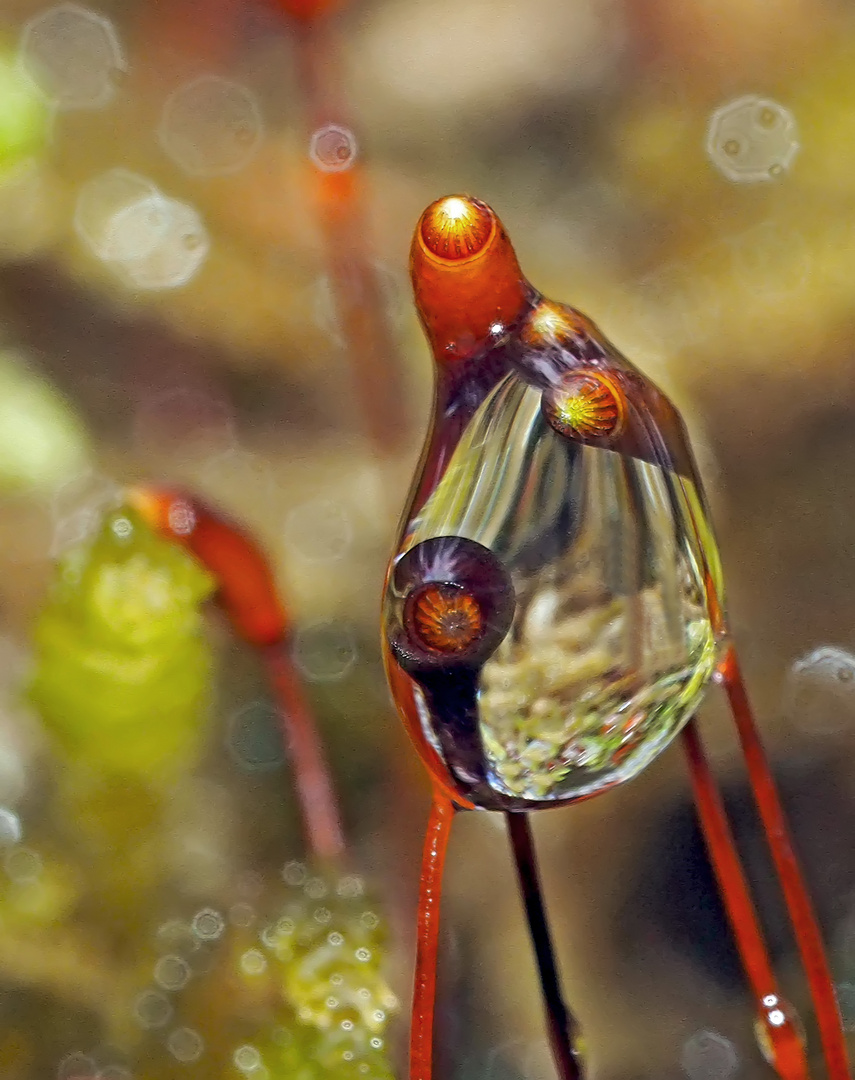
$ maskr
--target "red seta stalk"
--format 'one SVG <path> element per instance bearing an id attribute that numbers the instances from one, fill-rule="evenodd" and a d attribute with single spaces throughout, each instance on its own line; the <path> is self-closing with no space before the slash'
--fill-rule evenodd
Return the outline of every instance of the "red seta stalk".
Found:
<path id="1" fill-rule="evenodd" d="M 378 453 L 385 455 L 399 447 L 407 436 L 409 425 L 400 365 L 396 362 L 394 338 L 386 312 L 381 281 L 367 240 L 370 233 L 363 171 L 340 83 L 343 68 L 339 38 L 329 12 L 339 0 L 276 0 L 277 5 L 292 19 L 296 38 L 298 78 L 303 100 L 307 136 L 311 141 L 311 181 L 315 212 L 325 240 L 329 273 L 337 318 L 349 360 L 365 430 Z"/>
<path id="2" fill-rule="evenodd" d="M 756 726 L 735 650 L 730 646 L 719 668 L 719 677 L 725 689 L 740 741 L 752 790 L 784 897 L 807 979 L 819 1029 L 829 1080 L 850 1080 L 848 1054 L 832 978 L 819 925 L 792 844 L 786 819 Z"/>
<path id="3" fill-rule="evenodd" d="M 417 937 L 410 1045 L 410 1080 L 432 1080 L 433 1038 L 442 879 L 455 807 L 443 791 L 434 788 L 430 814 L 425 835 L 421 870 L 418 912 Z"/>
<path id="4" fill-rule="evenodd" d="M 682 734 L 696 805 L 707 847 L 743 966 L 753 993 L 757 1013 L 770 1044 L 773 1065 L 782 1080 L 808 1080 L 809 1073 L 803 1045 L 793 1019 L 792 1011 L 781 997 L 767 948 L 718 789 L 717 789 L 694 719 L 683 730 Z"/>
<path id="5" fill-rule="evenodd" d="M 334 860 L 344 854 L 345 840 L 334 788 L 317 728 L 290 654 L 290 621 L 277 590 L 272 569 L 256 543 L 238 526 L 191 495 L 166 489 L 145 487 L 129 492 L 129 501 L 155 530 L 185 547 L 207 568 L 218 584 L 217 600 L 236 633 L 258 651 L 265 663 L 279 711 L 282 736 L 292 763 L 307 846 L 314 856 L 322 860 Z"/>
<path id="6" fill-rule="evenodd" d="M 547 1024 L 547 1034 L 553 1058 L 561 1080 L 583 1080 L 583 1067 L 574 1047 L 580 1029 L 564 1000 L 558 972 L 556 955 L 548 922 L 529 817 L 526 812 L 507 812 L 505 817 L 514 858 L 521 897 L 525 908 L 530 934 L 535 951 Z"/>

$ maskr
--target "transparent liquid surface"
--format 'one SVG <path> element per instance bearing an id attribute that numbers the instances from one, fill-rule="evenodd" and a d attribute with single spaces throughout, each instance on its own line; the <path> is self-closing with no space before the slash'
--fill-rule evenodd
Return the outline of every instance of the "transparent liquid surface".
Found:
<path id="1" fill-rule="evenodd" d="M 478 700 L 479 723 L 491 787 L 504 795 L 533 800 L 567 799 L 593 793 L 634 776 L 670 741 L 697 708 L 716 665 L 719 650 L 704 591 L 705 567 L 716 579 L 718 561 L 700 497 L 691 482 L 651 464 L 571 442 L 556 434 L 540 416 L 540 394 L 509 375 L 497 386 L 470 423 L 439 486 L 411 525 L 408 547 L 442 534 L 466 537 L 489 547 L 511 572 L 518 603 L 512 629 L 481 672 Z"/>

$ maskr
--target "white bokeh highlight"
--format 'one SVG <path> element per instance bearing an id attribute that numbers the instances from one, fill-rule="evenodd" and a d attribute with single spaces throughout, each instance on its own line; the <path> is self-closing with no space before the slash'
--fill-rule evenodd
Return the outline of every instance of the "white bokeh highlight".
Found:
<path id="1" fill-rule="evenodd" d="M 24 69 L 46 98 L 61 109 L 96 109 L 108 106 L 115 94 L 118 73 L 128 70 L 121 44 L 111 21 L 98 12 L 74 3 L 61 3 L 42 12 L 27 22 L 22 31 L 20 43 L 20 61 Z"/>
<path id="2" fill-rule="evenodd" d="M 708 156 L 717 169 L 730 181 L 745 184 L 771 181 L 783 176 L 791 167 L 800 147 L 796 122 L 790 111 L 774 100 L 754 95 L 746 95 L 723 105 L 712 113 L 707 130 L 706 148 Z"/>
<path id="3" fill-rule="evenodd" d="M 192 176 L 207 177 L 232 174 L 244 168 L 259 149 L 263 136 L 263 122 L 258 102 L 254 94 L 245 86 L 220 76 L 203 75 L 181 86 L 166 101 L 157 136 L 164 151 L 180 169 Z"/>
<path id="4" fill-rule="evenodd" d="M 93 178 L 80 189 L 74 215 L 74 226 L 78 235 L 95 257 L 111 267 L 131 289 L 150 291 L 173 289 L 187 284 L 198 273 L 210 250 L 210 237 L 204 222 L 194 207 L 179 200 L 168 197 L 148 178 L 117 167 Z"/>
<path id="5" fill-rule="evenodd" d="M 855 655 L 840 647 L 824 644 L 796 660 L 792 665 L 785 680 L 783 696 L 783 712 L 793 726 L 812 732 L 836 732 L 855 728 Z"/>
<path id="6" fill-rule="evenodd" d="M 354 133 L 347 128 L 340 125 L 330 123 L 316 130 L 311 136 L 308 155 L 317 168 L 325 172 L 337 172 L 344 171 L 352 167 L 358 155 L 358 145 Z"/>

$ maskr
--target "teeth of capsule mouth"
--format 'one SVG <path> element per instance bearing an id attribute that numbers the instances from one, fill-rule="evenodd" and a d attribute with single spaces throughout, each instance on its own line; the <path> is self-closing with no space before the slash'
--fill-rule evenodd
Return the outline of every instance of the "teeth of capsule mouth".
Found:
<path id="1" fill-rule="evenodd" d="M 491 210 L 484 204 L 467 196 L 454 195 L 438 200 L 425 211 L 421 225 L 421 238 L 428 251 L 438 258 L 458 262 L 469 258 L 483 250 L 493 233 L 495 219 Z"/>

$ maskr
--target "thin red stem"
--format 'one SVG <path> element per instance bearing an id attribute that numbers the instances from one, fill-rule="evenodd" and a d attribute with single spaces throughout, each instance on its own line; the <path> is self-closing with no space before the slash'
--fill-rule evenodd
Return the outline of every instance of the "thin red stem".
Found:
<path id="1" fill-rule="evenodd" d="M 279 708 L 281 729 L 291 760 L 307 844 L 313 855 L 324 860 L 336 859 L 345 852 L 345 840 L 333 784 L 315 722 L 301 683 L 287 650 L 285 642 L 266 647 L 263 653 Z"/>
<path id="2" fill-rule="evenodd" d="M 788 826 L 758 733 L 735 651 L 731 646 L 718 670 L 725 688 L 746 762 L 751 787 L 784 896 L 813 1001 L 828 1073 L 830 1080 L 850 1080 L 847 1048 L 830 969 L 817 919 L 790 840 Z"/>
<path id="3" fill-rule="evenodd" d="M 410 1080 L 432 1080 L 432 1058 L 441 893 L 443 872 L 455 807 L 445 795 L 435 789 L 425 837 L 421 873 L 418 912 L 417 940 L 410 1042 Z"/>
<path id="4" fill-rule="evenodd" d="M 771 1044 L 774 1067 L 783 1080 L 806 1080 L 809 1075 L 804 1049 L 788 1008 L 781 998 L 768 952 L 723 805 L 693 719 L 684 729 L 682 736 L 689 767 L 694 797 L 706 843 L 742 963 L 752 989 L 758 1014 Z M 770 1012 L 785 1017 L 784 1023 L 773 1024 L 769 1021 Z"/>
<path id="5" fill-rule="evenodd" d="M 314 165 L 314 194 L 320 225 L 325 235 L 329 271 L 337 318 L 348 356 L 366 433 L 381 453 L 393 451 L 406 437 L 408 429 L 400 365 L 396 362 L 394 337 L 387 317 L 380 278 L 369 252 L 369 227 L 361 165 L 358 160 L 342 172 L 326 172 Z M 324 18 L 300 27 L 297 34 L 298 70 L 309 134 L 330 121 L 350 129 L 339 81 L 342 68 L 338 37 L 329 19 Z"/>
<path id="6" fill-rule="evenodd" d="M 505 816 L 515 862 L 520 890 L 524 905 L 537 961 L 546 1016 L 548 1037 L 557 1072 L 562 1080 L 583 1080 L 582 1065 L 574 1050 L 574 1043 L 578 1025 L 564 1002 L 558 973 L 556 956 L 547 918 L 534 844 L 528 814 L 520 812 L 509 812 Z"/>

